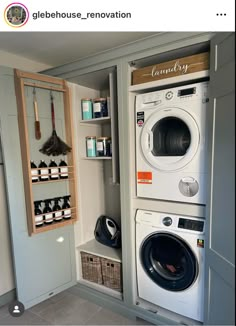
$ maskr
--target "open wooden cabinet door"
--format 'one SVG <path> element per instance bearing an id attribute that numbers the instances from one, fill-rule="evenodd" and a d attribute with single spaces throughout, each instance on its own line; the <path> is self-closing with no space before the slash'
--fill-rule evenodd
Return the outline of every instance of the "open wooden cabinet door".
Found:
<path id="1" fill-rule="evenodd" d="M 211 101 L 209 116 L 212 121 L 212 128 L 210 132 L 211 143 L 212 148 L 209 149 L 209 153 L 212 153 L 209 161 L 210 176 L 208 184 L 209 190 L 209 194 L 206 220 L 207 224 L 206 241 L 206 258 L 205 315 L 204 325 L 235 325 L 235 72 L 235 52 L 234 33 L 218 33 L 216 37 L 212 40 L 211 48 L 210 95 Z"/>
<path id="2" fill-rule="evenodd" d="M 8 202 L 10 224 L 13 249 L 13 255 L 16 285 L 17 295 L 17 299 L 23 303 L 26 309 L 76 284 L 75 265 L 74 232 L 73 225 L 66 225 L 62 224 L 63 227 L 52 229 L 42 232 L 30 236 L 27 221 L 27 201 L 25 201 L 25 192 L 24 181 L 27 176 L 23 171 L 23 163 L 24 159 L 21 152 L 20 139 L 22 124 L 17 122 L 22 120 L 20 113 L 17 109 L 17 96 L 15 91 L 14 76 L 14 70 L 6 67 L 0 67 L 0 96 L 1 100 L 0 113 L 0 119 L 3 159 L 4 163 Z M 29 134 L 34 135 L 34 115 L 32 97 L 32 87 L 27 84 L 24 95 L 27 106 L 30 110 L 27 121 Z M 50 114 L 49 98 L 50 86 L 41 85 L 37 90 L 37 95 L 41 109 L 49 108 L 44 112 Z M 61 189 L 61 183 L 48 186 L 38 184 L 34 190 L 34 195 L 46 199 L 51 187 L 55 189 Z M 57 124 L 60 126 L 62 119 L 60 116 L 63 106 L 62 96 L 55 92 L 55 103 L 57 110 Z M 47 116 L 41 116 L 42 125 L 48 130 L 43 131 L 45 138 L 40 140 L 44 142 L 51 132 L 51 126 L 50 121 Z M 40 143 L 34 143 L 31 147 L 31 156 L 35 156 L 37 161 L 40 160 L 38 147 Z M 45 76 L 37 75 L 41 80 L 45 80 Z M 49 162 L 50 158 L 46 156 L 46 161 Z M 64 136 L 63 129 L 61 128 L 62 135 Z M 47 85 L 51 85 L 50 81 Z M 30 184 L 30 188 L 34 187 Z M 60 113 L 58 108 L 61 108 Z M 25 164 L 30 164 L 29 161 Z M 28 157 L 27 160 L 32 159 Z M 62 189 L 63 193 L 66 191 Z"/>

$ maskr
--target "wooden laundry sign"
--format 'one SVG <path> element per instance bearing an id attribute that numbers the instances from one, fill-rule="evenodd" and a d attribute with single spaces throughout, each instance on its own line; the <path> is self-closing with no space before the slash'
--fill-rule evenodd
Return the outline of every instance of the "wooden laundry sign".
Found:
<path id="1" fill-rule="evenodd" d="M 209 69 L 209 52 L 202 53 L 186 57 L 176 59 L 171 61 L 165 62 L 142 68 L 133 71 L 132 78 L 132 83 L 133 85 L 159 80 L 166 78 L 179 76 L 196 72 Z"/>

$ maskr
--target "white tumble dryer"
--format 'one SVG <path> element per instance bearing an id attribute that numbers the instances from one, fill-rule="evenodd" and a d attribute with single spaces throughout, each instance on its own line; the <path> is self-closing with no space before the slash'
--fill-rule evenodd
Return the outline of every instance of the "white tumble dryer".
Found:
<path id="1" fill-rule="evenodd" d="M 142 210 L 138 210 L 136 216 L 136 257 L 137 279 L 138 297 L 158 306 L 179 314 L 201 322 L 203 321 L 204 289 L 204 264 L 205 260 L 204 245 L 204 219 Z"/>
<path id="2" fill-rule="evenodd" d="M 206 158 L 207 154 L 206 141 L 206 114 L 208 98 L 208 82 L 203 82 L 142 94 L 136 95 L 136 166 L 137 196 L 142 197 L 200 204 L 205 204 L 206 168 Z"/>

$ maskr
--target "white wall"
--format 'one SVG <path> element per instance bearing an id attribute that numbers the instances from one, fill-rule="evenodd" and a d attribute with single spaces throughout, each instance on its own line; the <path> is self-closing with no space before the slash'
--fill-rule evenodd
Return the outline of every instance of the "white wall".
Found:
<path id="1" fill-rule="evenodd" d="M 12 54 L 5 51 L 0 50 L 0 65 L 15 68 L 32 72 L 37 72 L 42 71 L 48 69 L 53 67 L 42 63 L 27 59 L 23 57 Z"/>
<path id="2" fill-rule="evenodd" d="M 10 291 L 15 287 L 12 261 L 11 248 L 9 228 L 9 221 L 7 209 L 6 196 L 3 171 L 1 148 L 1 142 L 0 145 L 0 296 Z M 41 71 L 45 69 L 51 68 L 52 67 L 45 64 L 26 59 L 26 58 L 18 56 L 8 53 L 4 51 L 0 51 L 0 65 L 9 67 L 16 68 L 26 71 L 36 72 Z"/>

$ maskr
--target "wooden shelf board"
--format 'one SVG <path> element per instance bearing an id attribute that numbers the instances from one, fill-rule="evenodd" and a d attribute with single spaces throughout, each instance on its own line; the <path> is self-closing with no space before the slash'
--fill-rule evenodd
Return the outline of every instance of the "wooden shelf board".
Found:
<path id="1" fill-rule="evenodd" d="M 35 231 L 31 233 L 34 234 L 35 234 L 51 230 L 62 227 L 73 224 L 76 222 L 76 219 L 74 218 L 75 219 L 71 219 L 67 221 L 55 222 L 49 225 L 42 226 L 42 227 L 35 228 Z"/>
<path id="2" fill-rule="evenodd" d="M 106 246 L 101 244 L 97 241 L 94 239 L 93 239 L 88 242 L 76 248 L 80 251 L 82 251 L 99 256 L 105 258 L 119 262 L 123 261 L 122 260 L 122 253 L 121 249 L 117 249 Z"/>
<path id="3" fill-rule="evenodd" d="M 112 157 L 107 157 L 103 156 L 105 157 L 83 157 L 80 159 L 87 160 L 112 160 Z"/>
<path id="4" fill-rule="evenodd" d="M 162 86 L 173 84 L 180 83 L 197 79 L 209 77 L 209 70 L 206 70 L 198 72 L 184 75 L 181 76 L 166 78 L 161 80 L 144 83 L 130 86 L 129 89 L 130 92 L 142 91 L 143 90 L 161 87 Z"/>
<path id="5" fill-rule="evenodd" d="M 45 181 L 32 182 L 32 185 L 45 184 L 58 182 L 65 181 L 71 181 L 75 179 L 73 178 L 66 178 L 64 179 L 49 180 Z"/>
<path id="6" fill-rule="evenodd" d="M 116 298 L 116 299 L 123 300 L 123 296 L 121 292 L 111 289 L 103 285 L 98 284 L 84 279 L 81 279 L 77 282 L 79 283 L 86 286 L 91 287 L 91 288 L 100 292 L 102 292 Z"/>
<path id="7" fill-rule="evenodd" d="M 83 120 L 80 121 L 81 124 L 104 124 L 110 122 L 111 118 L 109 117 L 103 117 L 99 118 L 95 118 L 91 119 Z"/>

